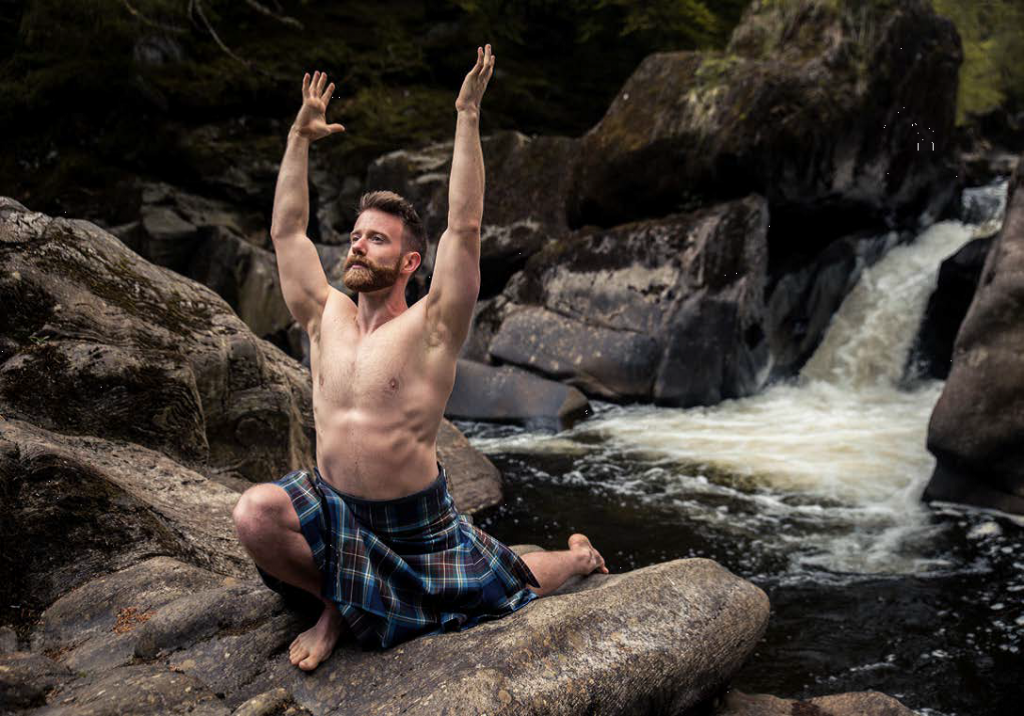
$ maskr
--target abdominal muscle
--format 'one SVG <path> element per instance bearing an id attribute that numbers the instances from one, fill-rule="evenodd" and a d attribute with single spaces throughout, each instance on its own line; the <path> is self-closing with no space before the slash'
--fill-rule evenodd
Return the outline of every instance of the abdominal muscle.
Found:
<path id="1" fill-rule="evenodd" d="M 369 499 L 390 500 L 417 492 L 431 484 L 437 478 L 436 437 L 439 421 L 434 423 L 432 431 L 426 420 L 411 424 L 378 410 L 338 409 L 323 408 L 316 411 L 317 466 L 323 479 L 341 492 Z"/>

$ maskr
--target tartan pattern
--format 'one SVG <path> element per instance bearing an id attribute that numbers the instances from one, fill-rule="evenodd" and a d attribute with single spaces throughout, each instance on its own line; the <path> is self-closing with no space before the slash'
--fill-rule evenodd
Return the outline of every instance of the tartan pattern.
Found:
<path id="1" fill-rule="evenodd" d="M 274 482 L 287 491 L 322 578 L 321 594 L 336 603 L 353 634 L 365 648 L 386 648 L 417 635 L 468 628 L 487 618 L 495 618 L 514 612 L 537 597 L 526 585 L 539 586 L 527 564 L 506 546 L 478 528 L 457 511 L 447 485 L 447 474 L 440 463 L 438 479 L 423 491 L 393 501 L 367 500 L 341 493 L 323 480 L 317 468 L 293 471 Z M 276 580 L 265 580 L 270 587 L 277 589 Z"/>

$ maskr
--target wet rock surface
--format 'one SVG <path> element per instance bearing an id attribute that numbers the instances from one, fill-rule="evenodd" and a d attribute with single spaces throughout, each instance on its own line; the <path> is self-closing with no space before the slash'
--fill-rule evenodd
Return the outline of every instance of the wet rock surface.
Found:
<path id="1" fill-rule="evenodd" d="M 779 271 L 779 276 L 769 290 L 767 305 L 767 331 L 772 361 L 771 378 L 787 377 L 797 373 L 818 347 L 834 315 L 851 289 L 855 286 L 864 268 L 876 262 L 891 245 L 890 237 L 869 235 L 845 237 L 834 241 L 808 262 Z"/>
<path id="2" fill-rule="evenodd" d="M 949 377 L 929 423 L 928 448 L 937 457 L 937 466 L 925 492 L 924 499 L 963 502 L 1024 515 L 1024 443 L 1019 439 L 1024 429 L 1024 367 L 1019 357 L 1024 354 L 1024 328 L 1019 320 L 1024 302 L 1024 173 L 1020 164 L 1010 184 L 1007 211 L 1001 232 L 987 253 L 978 288 L 956 338 Z"/>

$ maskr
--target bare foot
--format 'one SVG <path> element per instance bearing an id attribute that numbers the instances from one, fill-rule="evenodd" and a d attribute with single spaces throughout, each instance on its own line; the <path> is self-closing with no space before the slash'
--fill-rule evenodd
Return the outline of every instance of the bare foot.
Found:
<path id="1" fill-rule="evenodd" d="M 588 538 L 584 534 L 577 533 L 570 536 L 568 540 L 568 545 L 571 551 L 580 551 L 584 553 L 584 568 L 583 575 L 587 575 L 595 571 L 598 571 L 604 574 L 608 574 L 609 572 L 601 555 L 592 545 Z"/>
<path id="2" fill-rule="evenodd" d="M 326 605 L 317 623 L 310 629 L 298 635 L 290 646 L 290 662 L 305 671 L 311 671 L 330 655 L 343 629 L 343 620 L 336 606 L 332 605 Z"/>

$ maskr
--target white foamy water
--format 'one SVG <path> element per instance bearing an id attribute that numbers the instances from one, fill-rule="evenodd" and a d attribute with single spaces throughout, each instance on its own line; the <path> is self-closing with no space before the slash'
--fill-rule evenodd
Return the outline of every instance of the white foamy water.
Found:
<path id="1" fill-rule="evenodd" d="M 676 409 L 647 406 L 604 406 L 597 417 L 554 437 L 531 434 L 472 440 L 484 452 L 561 453 L 577 455 L 581 466 L 567 477 L 581 481 L 600 479 L 602 486 L 680 508 L 690 520 L 715 524 L 716 529 L 764 536 L 763 542 L 787 555 L 794 575 L 816 568 L 848 573 L 920 572 L 943 566 L 943 561 L 923 557 L 917 547 L 927 542 L 931 527 L 920 498 L 935 463 L 925 447 L 928 420 L 943 386 L 938 380 L 915 384 L 914 389 L 900 389 L 903 372 L 942 261 L 979 233 L 992 227 L 947 221 L 932 225 L 909 244 L 894 247 L 876 264 L 866 270 L 835 316 L 821 344 L 796 381 L 769 388 L 762 394 L 705 408 Z M 629 468 L 596 469 L 613 454 Z"/>

